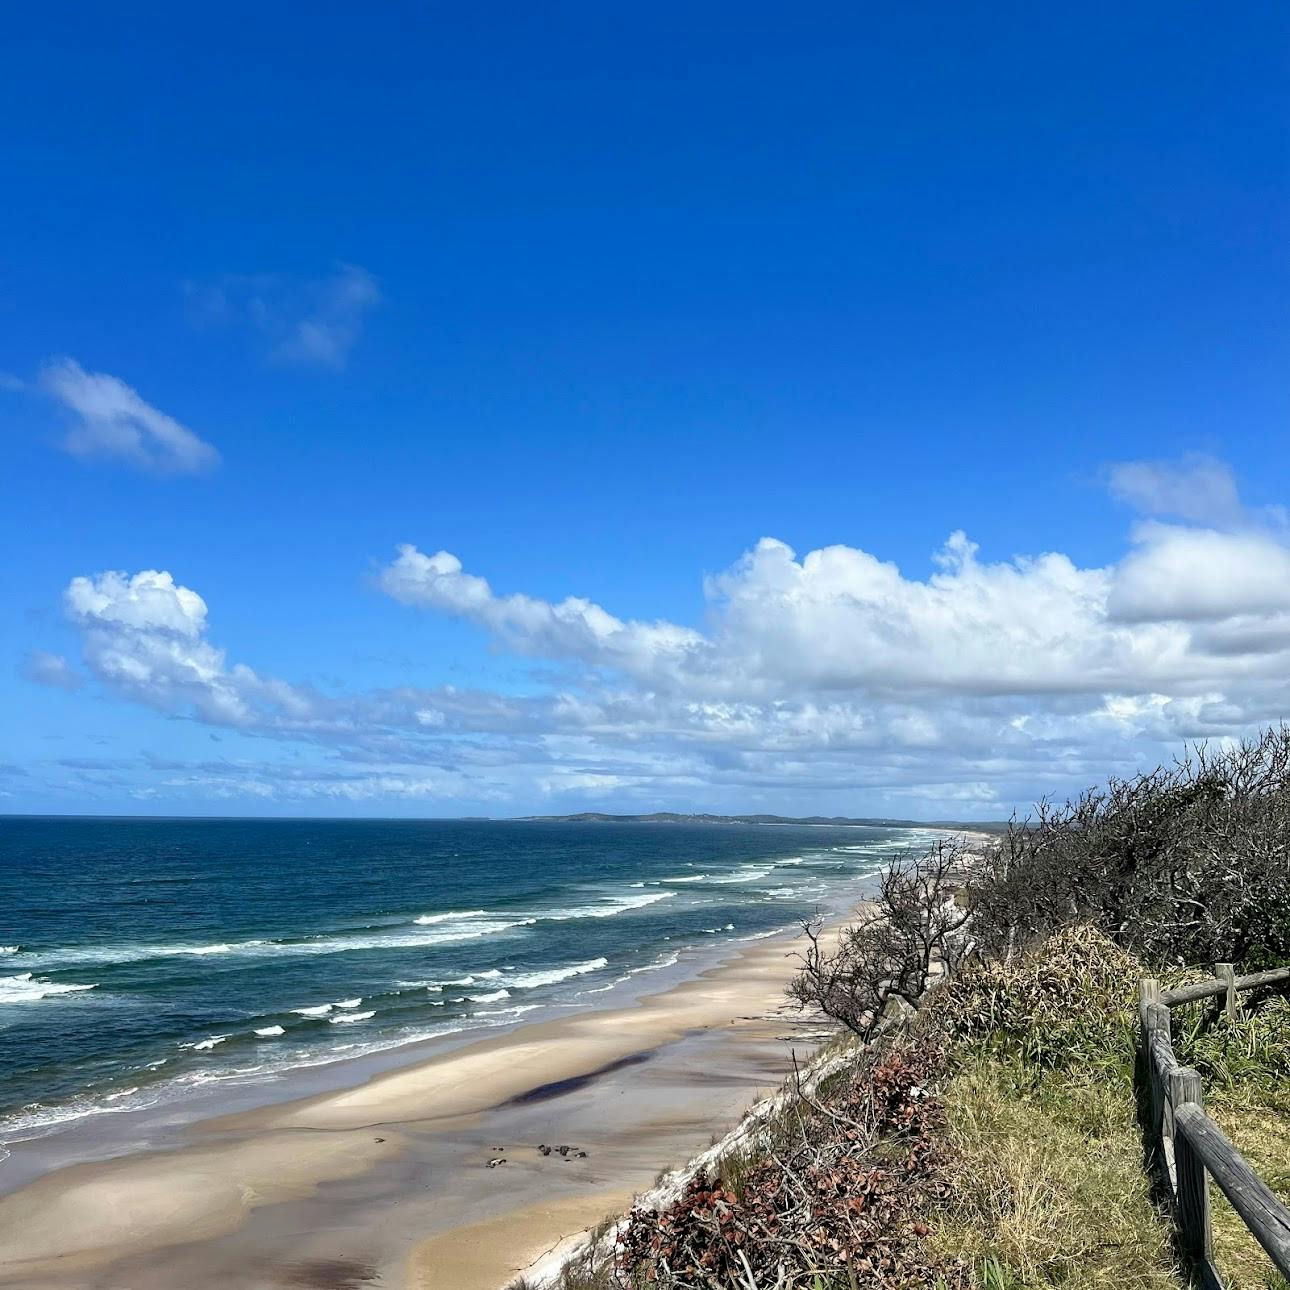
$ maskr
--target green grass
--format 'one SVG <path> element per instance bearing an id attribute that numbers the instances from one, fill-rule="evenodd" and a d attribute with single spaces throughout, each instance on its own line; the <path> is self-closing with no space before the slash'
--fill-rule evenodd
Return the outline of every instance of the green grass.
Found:
<path id="1" fill-rule="evenodd" d="M 1050 1070 L 982 1047 L 965 1053 L 944 1091 L 951 1198 L 933 1226 L 931 1241 L 944 1260 L 959 1262 L 969 1283 L 990 1290 L 1059 1286 L 1077 1290 L 1174 1290 L 1183 1284 L 1172 1254 L 1168 1228 L 1159 1221 L 1143 1171 L 1131 1067 L 1122 1065 L 1118 1078 L 1108 1080 L 1106 1071 Z"/>
<path id="2" fill-rule="evenodd" d="M 943 1105 L 941 1198 L 928 1200 L 927 1264 L 943 1269 L 932 1290 L 1177 1290 L 1189 1284 L 1176 1259 L 1171 1221 L 1154 1199 L 1143 1165 L 1143 1145 L 1134 1085 L 1135 995 L 1140 966 L 1095 933 L 1079 929 L 1058 936 L 1043 953 L 1004 967 L 998 963 L 945 989 L 920 1023 L 948 1040 L 947 1068 L 934 1089 Z M 1174 1037 L 1179 1059 L 1201 1070 L 1208 1110 L 1272 1190 L 1290 1204 L 1290 1002 L 1270 998 L 1232 1023 L 1202 1004 L 1174 1010 Z M 1216 1188 L 1211 1187 L 1216 1261 L 1230 1290 L 1290 1290 Z M 571 1269 L 560 1290 L 618 1290 L 607 1268 Z M 720 1166 L 722 1184 L 739 1194 L 759 1152 L 732 1156 Z M 824 1100 L 847 1083 L 846 1071 L 823 1082 L 816 1096 Z M 834 1277 L 817 1276 L 808 1290 L 852 1290 Z M 785 1107 L 781 1123 L 766 1126 L 772 1140 L 786 1129 L 793 1109 Z"/>
<path id="3" fill-rule="evenodd" d="M 1290 1205 L 1290 1001 L 1277 997 L 1257 1001 L 1232 1022 L 1202 1003 L 1173 1009 L 1175 1049 L 1181 1061 L 1201 1071 L 1207 1110 L 1262 1179 L 1280 1200 Z M 1211 1182 L 1212 1219 L 1216 1265 L 1234 1290 L 1286 1290 L 1286 1284 L 1223 1195 Z"/>

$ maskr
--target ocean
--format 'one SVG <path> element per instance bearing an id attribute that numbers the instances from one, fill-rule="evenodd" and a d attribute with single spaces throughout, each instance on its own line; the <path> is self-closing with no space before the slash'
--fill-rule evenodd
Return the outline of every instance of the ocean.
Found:
<path id="1" fill-rule="evenodd" d="M 42 1136 L 85 1117 L 179 1100 L 197 1087 L 273 1079 L 298 1069 L 573 1008 L 605 1006 L 622 985 L 790 926 L 804 916 L 841 909 L 894 853 L 926 849 L 939 831 L 869 827 L 455 821 L 196 820 L 0 818 L 0 1143 Z"/>

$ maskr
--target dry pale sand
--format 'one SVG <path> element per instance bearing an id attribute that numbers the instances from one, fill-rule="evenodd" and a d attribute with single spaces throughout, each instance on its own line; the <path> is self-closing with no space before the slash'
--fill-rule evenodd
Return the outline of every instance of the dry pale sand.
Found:
<path id="1" fill-rule="evenodd" d="M 575 1239 L 606 1216 L 622 1212 L 630 1206 L 634 1193 L 627 1189 L 540 1202 L 479 1223 L 459 1227 L 420 1243 L 409 1260 L 405 1290 L 494 1290 L 556 1248 Z"/>
<path id="2" fill-rule="evenodd" d="M 790 1054 L 772 1041 L 784 1022 L 771 1018 L 793 966 L 791 937 L 756 942 L 696 978 L 622 1008 L 582 1013 L 526 1026 L 370 1079 L 356 1087 L 197 1124 L 178 1148 L 60 1169 L 0 1199 L 0 1284 L 36 1287 L 257 1287 L 341 1284 L 288 1278 L 280 1271 L 305 1249 L 326 1254 L 308 1266 L 328 1265 L 328 1233 L 344 1230 L 347 1250 L 360 1248 L 385 1285 L 492 1290 L 567 1234 L 588 1226 L 648 1184 L 657 1168 L 677 1161 L 659 1152 L 701 1148 L 715 1116 L 731 1114 L 785 1070 Z M 463 1137 L 485 1143 L 505 1129 L 517 1142 L 533 1125 L 536 1105 L 551 1124 L 576 1123 L 596 1142 L 592 1160 L 551 1175 L 536 1158 L 484 1174 L 479 1146 L 461 1155 Z M 667 1083 L 670 1101 L 652 1103 L 645 1089 Z M 665 1123 L 642 1132 L 646 1120 L 665 1111 Z M 378 1249 L 372 1232 L 389 1239 Z"/>

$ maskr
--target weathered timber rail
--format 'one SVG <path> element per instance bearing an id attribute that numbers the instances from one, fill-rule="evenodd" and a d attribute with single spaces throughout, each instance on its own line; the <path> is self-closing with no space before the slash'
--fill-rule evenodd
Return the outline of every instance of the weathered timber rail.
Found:
<path id="1" fill-rule="evenodd" d="M 1155 979 L 1140 980 L 1141 1058 L 1149 1099 L 1149 1134 L 1156 1153 L 1162 1186 L 1171 1200 L 1182 1253 L 1194 1264 L 1202 1285 L 1217 1290 L 1224 1286 L 1213 1258 L 1208 1182 L 1212 1177 L 1283 1277 L 1290 1281 L 1290 1210 L 1278 1200 L 1205 1111 L 1201 1078 L 1197 1070 L 1180 1065 L 1173 1050 L 1171 1006 L 1221 996 L 1229 1018 L 1239 1013 L 1238 993 L 1264 986 L 1290 982 L 1290 967 L 1236 977 L 1232 964 L 1216 964 L 1214 978 L 1163 992 Z"/>

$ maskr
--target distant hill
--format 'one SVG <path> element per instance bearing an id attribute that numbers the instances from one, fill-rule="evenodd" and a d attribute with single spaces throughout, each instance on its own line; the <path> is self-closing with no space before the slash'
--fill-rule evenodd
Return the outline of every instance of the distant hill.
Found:
<path id="1" fill-rule="evenodd" d="M 567 823 L 652 823 L 709 824 L 816 825 L 890 827 L 961 827 L 987 830 L 1000 826 L 976 823 L 970 825 L 947 822 L 930 822 L 905 819 L 868 817 L 858 818 L 834 816 L 787 817 L 771 814 L 724 815 L 710 814 L 684 814 L 672 812 L 658 812 L 647 814 L 609 814 L 597 812 L 584 812 L 579 814 L 519 817 L 523 819 Z"/>
<path id="2" fill-rule="evenodd" d="M 539 820 L 555 824 L 835 824 L 841 826 L 861 824 L 870 828 L 953 828 L 976 833 L 1002 833 L 1008 826 L 1003 820 L 919 819 L 893 819 L 868 815 L 856 818 L 849 815 L 682 815 L 680 811 L 658 810 L 648 815 L 606 815 L 603 811 L 587 810 L 575 815 L 517 815 L 516 820 Z"/>

